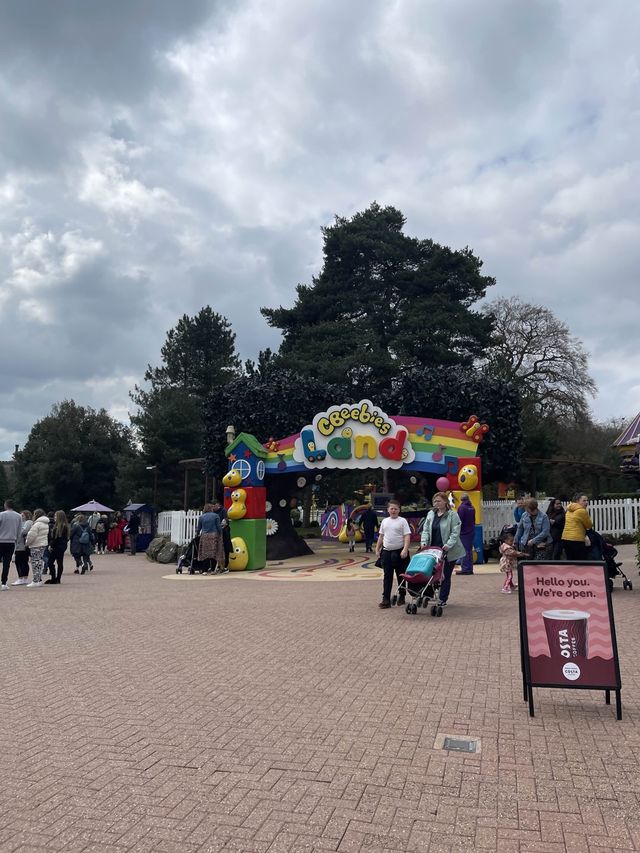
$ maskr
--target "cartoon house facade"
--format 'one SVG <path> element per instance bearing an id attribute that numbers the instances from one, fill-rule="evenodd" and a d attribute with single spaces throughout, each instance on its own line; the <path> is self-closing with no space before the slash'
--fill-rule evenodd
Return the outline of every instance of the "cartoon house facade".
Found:
<path id="1" fill-rule="evenodd" d="M 229 567 L 233 570 L 262 568 L 266 563 L 266 511 L 265 462 L 267 452 L 254 436 L 246 433 L 240 433 L 231 444 L 226 447 L 225 453 L 229 462 L 229 470 L 223 479 L 224 488 L 224 503 L 231 529 L 232 543 L 232 552 L 230 556 Z"/>
<path id="2" fill-rule="evenodd" d="M 472 415 L 464 423 L 403 416 L 391 417 L 367 399 L 356 403 L 346 403 L 331 407 L 315 416 L 312 423 L 303 427 L 299 433 L 277 441 L 270 438 L 265 447 L 252 435 L 241 433 L 224 449 L 230 466 L 223 480 L 225 488 L 224 498 L 231 529 L 233 551 L 230 557 L 230 568 L 238 570 L 242 568 L 257 569 L 265 566 L 267 525 L 271 534 L 278 527 L 268 515 L 271 508 L 267 501 L 266 477 L 276 477 L 285 473 L 298 475 L 299 485 L 327 468 L 389 468 L 432 473 L 438 476 L 438 488 L 449 492 L 456 507 L 466 493 L 476 510 L 476 533 L 474 542 L 480 561 L 482 557 L 481 459 L 477 456 L 478 446 L 490 428 Z"/>

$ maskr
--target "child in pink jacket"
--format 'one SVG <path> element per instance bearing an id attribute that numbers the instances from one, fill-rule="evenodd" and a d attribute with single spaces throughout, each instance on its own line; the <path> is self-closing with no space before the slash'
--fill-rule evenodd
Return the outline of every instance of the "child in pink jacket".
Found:
<path id="1" fill-rule="evenodd" d="M 518 557 L 528 556 L 527 554 L 519 551 L 513 546 L 514 538 L 513 534 L 508 533 L 503 535 L 503 541 L 499 549 L 501 555 L 499 564 L 501 572 L 505 573 L 505 579 L 502 587 L 501 592 L 507 594 L 511 594 L 513 590 L 517 588 L 513 581 L 513 575 L 517 568 L 517 561 Z"/>

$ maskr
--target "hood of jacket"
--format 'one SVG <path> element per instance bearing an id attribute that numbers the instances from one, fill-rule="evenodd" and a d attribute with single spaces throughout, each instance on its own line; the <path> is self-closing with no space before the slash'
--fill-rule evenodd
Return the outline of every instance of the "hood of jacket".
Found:
<path id="1" fill-rule="evenodd" d="M 567 513 L 571 512 L 575 512 L 579 510 L 584 509 L 581 504 L 576 502 L 571 502 L 568 506 L 566 510 Z"/>

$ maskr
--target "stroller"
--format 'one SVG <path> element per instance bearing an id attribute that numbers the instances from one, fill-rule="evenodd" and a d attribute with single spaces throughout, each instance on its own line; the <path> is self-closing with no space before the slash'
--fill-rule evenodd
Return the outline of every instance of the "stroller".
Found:
<path id="1" fill-rule="evenodd" d="M 623 579 L 623 590 L 633 590 L 632 583 L 621 569 L 622 563 L 616 561 L 617 550 L 610 542 L 606 541 L 602 535 L 594 530 L 588 530 L 587 535 L 591 543 L 591 549 L 589 555 L 591 559 L 604 562 L 607 570 L 609 586 L 610 590 L 613 591 L 614 585 L 614 579 L 620 575 Z"/>
<path id="2" fill-rule="evenodd" d="M 484 560 L 486 564 L 491 557 L 500 558 L 500 546 L 504 540 L 504 536 L 507 534 L 515 535 L 517 528 L 517 524 L 513 524 L 509 525 L 504 525 L 497 537 L 492 537 L 484 549 Z"/>
<path id="3" fill-rule="evenodd" d="M 427 608 L 432 601 L 431 616 L 442 616 L 443 609 L 437 600 L 437 593 L 439 589 L 444 563 L 444 553 L 442 549 L 437 547 L 427 547 L 414 554 L 405 572 L 401 575 L 402 579 L 398 587 L 398 594 L 391 597 L 392 606 L 403 602 L 407 595 L 414 601 L 406 603 L 405 609 L 407 614 L 416 615 L 420 607 Z"/>
<path id="4" fill-rule="evenodd" d="M 182 574 L 185 568 L 191 576 L 197 571 L 202 572 L 206 572 L 206 568 L 197 559 L 200 538 L 197 534 L 187 545 L 184 552 L 179 558 L 176 568 L 176 574 Z"/>

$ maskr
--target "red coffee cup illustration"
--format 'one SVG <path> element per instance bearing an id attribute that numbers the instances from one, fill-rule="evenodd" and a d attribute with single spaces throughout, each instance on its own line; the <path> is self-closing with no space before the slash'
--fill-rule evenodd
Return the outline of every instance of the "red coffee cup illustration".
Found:
<path id="1" fill-rule="evenodd" d="M 586 658 L 588 653 L 588 622 L 590 614 L 582 611 L 557 609 L 553 610 L 543 611 L 542 615 L 547 636 L 551 658 L 567 661 L 577 657 Z"/>

